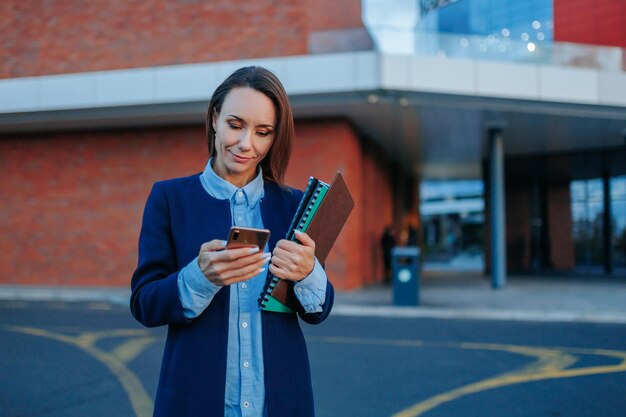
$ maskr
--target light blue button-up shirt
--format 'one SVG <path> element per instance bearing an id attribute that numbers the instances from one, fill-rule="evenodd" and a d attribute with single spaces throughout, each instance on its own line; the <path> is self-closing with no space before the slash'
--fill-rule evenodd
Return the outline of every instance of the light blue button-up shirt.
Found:
<path id="1" fill-rule="evenodd" d="M 267 273 L 265 271 L 250 279 L 231 286 L 227 362 L 225 404 L 225 417 L 260 417 L 266 415 L 261 312 L 257 301 L 263 289 Z M 264 194 L 264 184 L 261 170 L 254 180 L 240 189 L 216 175 L 211 166 L 212 160 L 210 160 L 200 178 L 204 188 L 213 198 L 229 200 L 233 225 L 263 228 L 260 206 L 260 202 Z M 208 281 L 200 269 L 197 257 L 179 272 L 178 281 L 179 294 L 186 318 L 193 318 L 201 314 L 221 288 Z M 295 293 L 306 312 L 320 312 L 325 298 L 327 276 L 319 263 L 316 259 L 314 270 L 303 280 L 295 284 Z"/>

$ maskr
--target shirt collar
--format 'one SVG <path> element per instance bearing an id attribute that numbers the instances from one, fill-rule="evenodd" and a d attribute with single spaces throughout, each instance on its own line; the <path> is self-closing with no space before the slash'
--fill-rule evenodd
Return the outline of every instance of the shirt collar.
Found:
<path id="1" fill-rule="evenodd" d="M 213 158 L 210 158 L 206 166 L 204 171 L 201 175 L 201 182 L 207 192 L 215 198 L 224 200 L 234 200 L 238 191 L 242 191 L 250 208 L 254 207 L 264 195 L 264 182 L 262 172 L 262 167 L 258 167 L 259 172 L 253 180 L 242 188 L 237 187 L 217 175 L 212 168 L 212 164 Z"/>

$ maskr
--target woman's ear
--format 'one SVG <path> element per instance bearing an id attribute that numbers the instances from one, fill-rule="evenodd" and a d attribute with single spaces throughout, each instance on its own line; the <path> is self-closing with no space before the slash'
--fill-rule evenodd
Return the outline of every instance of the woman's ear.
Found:
<path id="1" fill-rule="evenodd" d="M 214 109 L 212 117 L 212 126 L 214 131 L 216 131 L 217 120 L 219 115 L 218 114 L 216 110 Z"/>

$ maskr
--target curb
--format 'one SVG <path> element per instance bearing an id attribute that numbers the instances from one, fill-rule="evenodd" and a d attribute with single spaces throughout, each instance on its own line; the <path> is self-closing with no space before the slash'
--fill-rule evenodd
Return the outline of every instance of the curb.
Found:
<path id="1" fill-rule="evenodd" d="M 617 324 L 626 324 L 626 314 L 606 312 L 602 313 L 560 310 L 506 309 L 498 308 L 490 309 L 414 307 L 406 307 L 382 305 L 352 304 L 334 302 L 332 315 L 340 316 L 393 318 L 420 318 L 518 321 L 541 322 L 592 323 Z M 0 286 L 0 301 L 35 301 L 80 302 L 107 302 L 115 305 L 128 306 L 131 294 L 130 289 L 117 287 L 40 287 L 18 286 Z"/>
<path id="2" fill-rule="evenodd" d="M 626 316 L 622 314 L 610 313 L 596 313 L 572 311 L 553 311 L 502 309 L 465 309 L 443 308 L 417 307 L 371 306 L 337 304 L 333 306 L 332 315 L 345 316 L 354 316 L 392 318 L 424 318 L 447 319 L 464 319 L 514 321 L 549 322 L 590 323 L 621 324 L 626 324 Z"/>
<path id="3" fill-rule="evenodd" d="M 14 286 L 0 286 L 0 300 L 9 301 L 50 301 L 73 302 L 108 302 L 112 304 L 128 306 L 131 294 L 130 289 L 96 287 L 87 288 L 69 287 L 36 287 Z"/>

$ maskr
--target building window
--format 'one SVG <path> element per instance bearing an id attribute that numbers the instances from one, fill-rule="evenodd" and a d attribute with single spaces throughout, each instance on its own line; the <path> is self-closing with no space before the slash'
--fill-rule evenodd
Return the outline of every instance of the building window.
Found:
<path id="1" fill-rule="evenodd" d="M 612 230 L 613 234 L 612 239 L 613 259 L 613 263 L 616 268 L 626 268 L 626 176 L 611 178 L 611 200 L 612 222 Z"/>
<path id="2" fill-rule="evenodd" d="M 603 265 L 605 260 L 604 239 L 604 192 L 602 179 L 592 179 L 588 180 L 573 181 L 570 186 L 572 214 L 576 264 L 580 267 L 598 267 Z M 610 178 L 611 236 L 611 249 L 613 267 L 626 267 L 626 176 Z"/>
<path id="3" fill-rule="evenodd" d="M 602 252 L 603 208 L 604 191 L 601 178 L 588 180 L 573 181 L 570 186 L 572 205 L 573 237 L 575 248 L 575 258 L 577 266 L 601 266 L 603 262 Z"/>
<path id="4" fill-rule="evenodd" d="M 483 270 L 483 243 L 484 219 L 483 182 L 478 180 L 466 180 L 464 181 L 425 181 L 420 184 L 420 212 L 424 229 L 424 252 L 425 268 L 431 268 L 438 267 L 468 270 Z"/>

